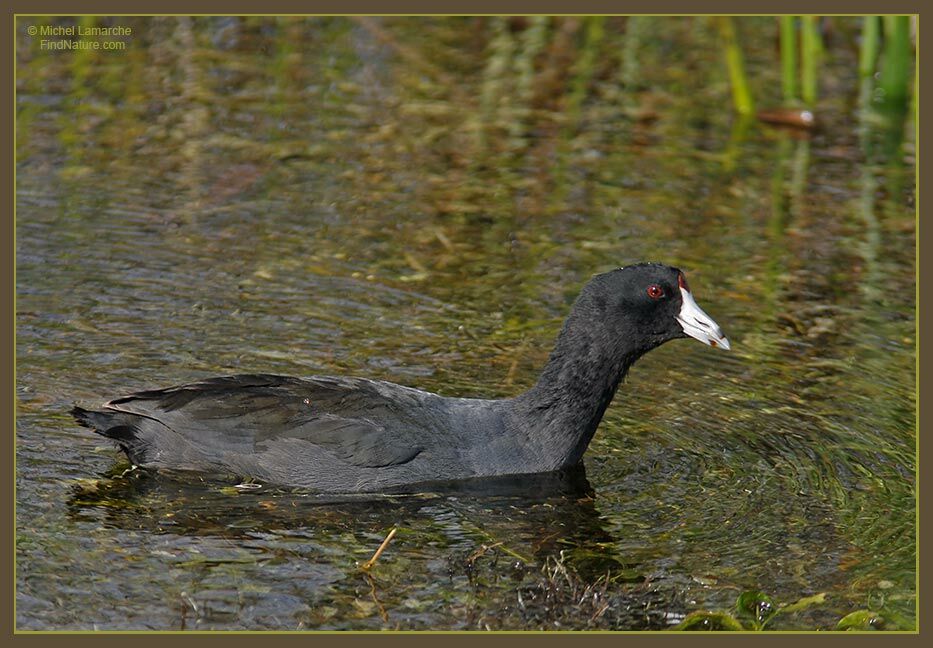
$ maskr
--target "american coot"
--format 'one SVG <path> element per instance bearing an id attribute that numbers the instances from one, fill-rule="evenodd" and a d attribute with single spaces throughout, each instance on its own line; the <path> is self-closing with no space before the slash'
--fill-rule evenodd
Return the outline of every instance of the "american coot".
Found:
<path id="1" fill-rule="evenodd" d="M 421 483 L 561 470 L 578 464 L 628 368 L 642 355 L 669 340 L 690 336 L 712 346 L 730 348 L 718 325 L 696 305 L 681 270 L 660 264 L 637 264 L 592 277 L 578 296 L 537 383 L 525 393 L 509 399 L 495 400 L 447 397 L 379 380 L 320 376 L 297 378 L 263 374 L 220 377 L 160 390 L 138 392 L 106 403 L 101 411 L 71 410 L 78 422 L 115 441 L 137 466 L 249 477 L 267 483 L 332 492 L 367 492 L 393 490 Z"/>

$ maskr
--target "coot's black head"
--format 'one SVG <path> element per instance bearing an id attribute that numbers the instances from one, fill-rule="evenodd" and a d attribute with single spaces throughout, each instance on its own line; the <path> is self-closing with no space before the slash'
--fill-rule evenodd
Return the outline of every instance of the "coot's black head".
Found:
<path id="1" fill-rule="evenodd" d="M 677 268 L 655 263 L 643 263 L 622 268 L 596 276 L 585 286 L 578 304 L 584 309 L 583 316 L 597 319 L 606 334 L 638 351 L 645 351 L 676 338 L 693 337 L 711 346 L 729 349 L 730 345 L 717 324 L 694 301 L 683 272 Z"/>

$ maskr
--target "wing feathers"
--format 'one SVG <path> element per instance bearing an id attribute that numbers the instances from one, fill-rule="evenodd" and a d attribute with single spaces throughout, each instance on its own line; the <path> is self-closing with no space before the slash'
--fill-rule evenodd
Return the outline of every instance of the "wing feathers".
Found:
<path id="1" fill-rule="evenodd" d="M 323 378 L 299 379 L 267 375 L 245 375 L 216 378 L 162 390 L 140 392 L 108 402 L 105 408 L 156 420 L 182 436 L 187 441 L 208 451 L 232 451 L 246 453 L 263 453 L 282 443 L 293 444 L 297 440 L 318 448 L 317 452 L 328 452 L 346 463 L 361 467 L 376 467 L 400 465 L 411 461 L 424 450 L 406 431 L 405 421 L 400 420 L 391 399 L 381 392 L 377 384 L 359 379 Z M 314 448 L 306 447 L 300 453 L 313 452 Z"/>

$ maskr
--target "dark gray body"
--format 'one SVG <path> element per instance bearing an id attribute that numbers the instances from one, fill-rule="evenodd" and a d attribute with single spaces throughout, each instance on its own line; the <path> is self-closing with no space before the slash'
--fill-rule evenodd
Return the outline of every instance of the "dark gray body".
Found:
<path id="1" fill-rule="evenodd" d="M 75 407 L 73 413 L 78 422 L 117 442 L 136 466 L 236 475 L 277 484 L 333 492 L 385 491 L 420 483 L 553 471 L 576 465 L 580 460 L 628 368 L 639 357 L 665 341 L 686 336 L 675 318 L 682 308 L 678 283 L 684 280 L 678 269 L 647 263 L 596 276 L 584 288 L 575 303 L 535 387 L 514 398 L 499 400 L 450 398 L 384 381 L 321 376 L 302 379 L 271 375 L 227 376 L 161 390 L 141 392 L 110 401 L 96 412 Z M 656 296 L 646 297 L 646 284 Z"/>
<path id="2" fill-rule="evenodd" d="M 74 410 L 78 419 L 116 440 L 136 466 L 240 475 L 263 481 L 332 492 L 382 491 L 420 482 L 455 480 L 529 472 L 547 472 L 574 465 L 579 460 L 574 443 L 569 440 L 558 448 L 541 427 L 527 428 L 523 399 L 492 400 L 442 397 L 432 393 L 387 382 L 354 378 L 319 376 L 302 379 L 271 375 L 243 375 L 217 378 L 163 390 L 140 393 L 106 403 L 101 411 Z"/>

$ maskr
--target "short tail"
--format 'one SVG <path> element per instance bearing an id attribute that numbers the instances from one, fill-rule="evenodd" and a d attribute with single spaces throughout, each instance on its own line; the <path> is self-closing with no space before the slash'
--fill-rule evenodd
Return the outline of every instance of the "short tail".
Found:
<path id="1" fill-rule="evenodd" d="M 134 463 L 139 464 L 144 460 L 142 445 L 138 436 L 136 427 L 125 413 L 88 410 L 75 405 L 70 412 L 79 424 L 93 430 L 99 434 L 116 442 Z"/>
<path id="2" fill-rule="evenodd" d="M 93 429 L 99 433 L 106 435 L 105 432 L 110 426 L 112 417 L 104 412 L 86 410 L 78 406 L 74 406 L 70 412 L 79 424 L 85 427 Z"/>

